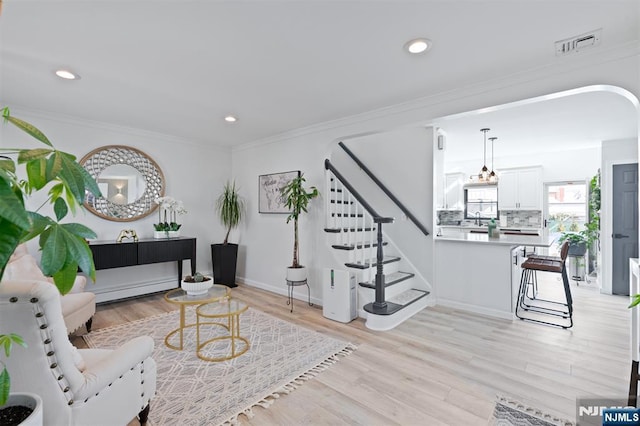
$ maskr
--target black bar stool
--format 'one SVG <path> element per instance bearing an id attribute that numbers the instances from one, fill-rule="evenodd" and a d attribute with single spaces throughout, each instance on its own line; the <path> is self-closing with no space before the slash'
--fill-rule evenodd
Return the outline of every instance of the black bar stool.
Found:
<path id="1" fill-rule="evenodd" d="M 531 255 L 522 265 L 522 271 L 520 287 L 516 307 L 516 315 L 519 319 L 559 327 L 566 329 L 573 327 L 572 312 L 573 314 L 572 299 L 566 268 L 566 259 L 569 248 L 569 243 L 565 242 L 561 248 L 561 254 L 559 258 L 551 256 Z M 565 296 L 565 301 L 549 300 L 538 298 L 536 294 L 537 286 L 537 271 L 544 272 L 548 272 L 561 274 L 562 278 Z M 568 320 L 568 324 L 544 321 L 543 320 L 522 315 L 523 312 L 531 312 L 537 314 L 553 316 Z M 533 297 L 529 297 L 528 292 L 528 288 L 532 284 L 534 291 Z M 547 305 L 549 304 L 560 305 L 559 310 Z"/>

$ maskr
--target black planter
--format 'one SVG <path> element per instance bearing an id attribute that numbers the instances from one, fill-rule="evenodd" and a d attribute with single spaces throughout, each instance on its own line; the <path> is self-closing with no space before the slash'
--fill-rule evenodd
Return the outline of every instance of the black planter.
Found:
<path id="1" fill-rule="evenodd" d="M 584 256 L 587 250 L 587 246 L 585 242 L 581 242 L 583 243 L 570 243 L 568 252 L 568 256 L 574 256 L 578 257 L 580 256 Z"/>
<path id="2" fill-rule="evenodd" d="M 238 287 L 235 282 L 238 245 L 236 244 L 212 244 L 211 246 L 214 281 L 215 284 L 222 284 L 231 287 Z"/>

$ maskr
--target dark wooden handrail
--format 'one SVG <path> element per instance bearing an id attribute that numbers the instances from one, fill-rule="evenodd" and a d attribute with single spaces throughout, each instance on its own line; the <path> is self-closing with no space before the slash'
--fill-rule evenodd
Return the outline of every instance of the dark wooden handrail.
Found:
<path id="1" fill-rule="evenodd" d="M 325 159 L 325 169 L 331 171 L 334 175 L 342 184 L 356 199 L 373 218 L 375 223 L 393 223 L 395 218 L 389 217 L 383 217 L 378 214 L 343 176 L 331 163 L 329 159 Z"/>
<path id="2" fill-rule="evenodd" d="M 356 163 L 378 186 L 400 209 L 421 231 L 425 236 L 429 235 L 429 232 L 425 226 L 414 216 L 394 194 L 390 192 L 386 186 L 372 173 L 369 169 L 343 142 L 339 142 L 339 146 L 353 159 Z"/>

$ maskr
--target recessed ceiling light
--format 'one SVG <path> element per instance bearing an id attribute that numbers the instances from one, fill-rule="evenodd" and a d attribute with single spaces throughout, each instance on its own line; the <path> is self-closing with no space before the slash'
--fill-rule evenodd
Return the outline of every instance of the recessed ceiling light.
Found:
<path id="1" fill-rule="evenodd" d="M 75 80 L 80 79 L 80 76 L 68 70 L 62 69 L 55 71 L 56 75 L 61 78 L 68 80 Z"/>
<path id="2" fill-rule="evenodd" d="M 232 115 L 228 115 L 224 117 L 224 121 L 232 123 L 237 121 L 237 117 L 236 117 Z"/>
<path id="3" fill-rule="evenodd" d="M 418 54 L 423 53 L 430 49 L 433 43 L 428 39 L 424 38 L 416 38 L 405 43 L 404 47 L 409 53 L 414 54 Z"/>

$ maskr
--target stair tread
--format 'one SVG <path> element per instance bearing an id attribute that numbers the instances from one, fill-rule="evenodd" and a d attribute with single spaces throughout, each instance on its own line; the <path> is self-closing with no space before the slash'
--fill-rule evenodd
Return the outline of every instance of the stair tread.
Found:
<path id="1" fill-rule="evenodd" d="M 411 278 L 415 276 L 415 273 L 410 273 L 399 271 L 386 275 L 384 275 L 384 282 L 385 288 L 390 286 L 401 282 Z M 360 282 L 359 285 L 363 287 L 375 289 L 375 279 L 367 282 Z"/>
<path id="2" fill-rule="evenodd" d="M 419 300 L 429 295 L 429 291 L 414 289 L 410 289 L 394 297 L 387 300 L 387 306 L 383 308 L 375 307 L 373 303 L 366 304 L 363 308 L 366 312 L 376 315 L 391 315 L 397 312 Z"/>
<path id="3" fill-rule="evenodd" d="M 347 232 L 368 232 L 376 229 L 374 228 L 369 228 L 365 227 L 364 229 L 362 228 L 358 228 L 352 227 L 354 228 L 324 228 L 324 231 L 330 233 L 338 233 L 342 231 Z"/>
<path id="4" fill-rule="evenodd" d="M 366 243 L 358 243 L 354 245 L 342 245 L 340 244 L 332 245 L 332 248 L 340 250 L 352 250 L 366 248 L 376 247 L 378 246 L 377 242 L 372 244 L 368 242 L 364 242 Z M 383 241 L 382 245 L 385 246 L 389 243 Z"/>
<path id="5" fill-rule="evenodd" d="M 360 262 L 346 263 L 345 262 L 345 266 L 353 268 L 362 269 L 367 269 L 372 266 L 376 266 L 377 260 L 376 258 L 366 259 L 364 264 Z M 397 262 L 402 258 L 394 256 L 384 256 L 381 264 L 387 264 Z"/>

